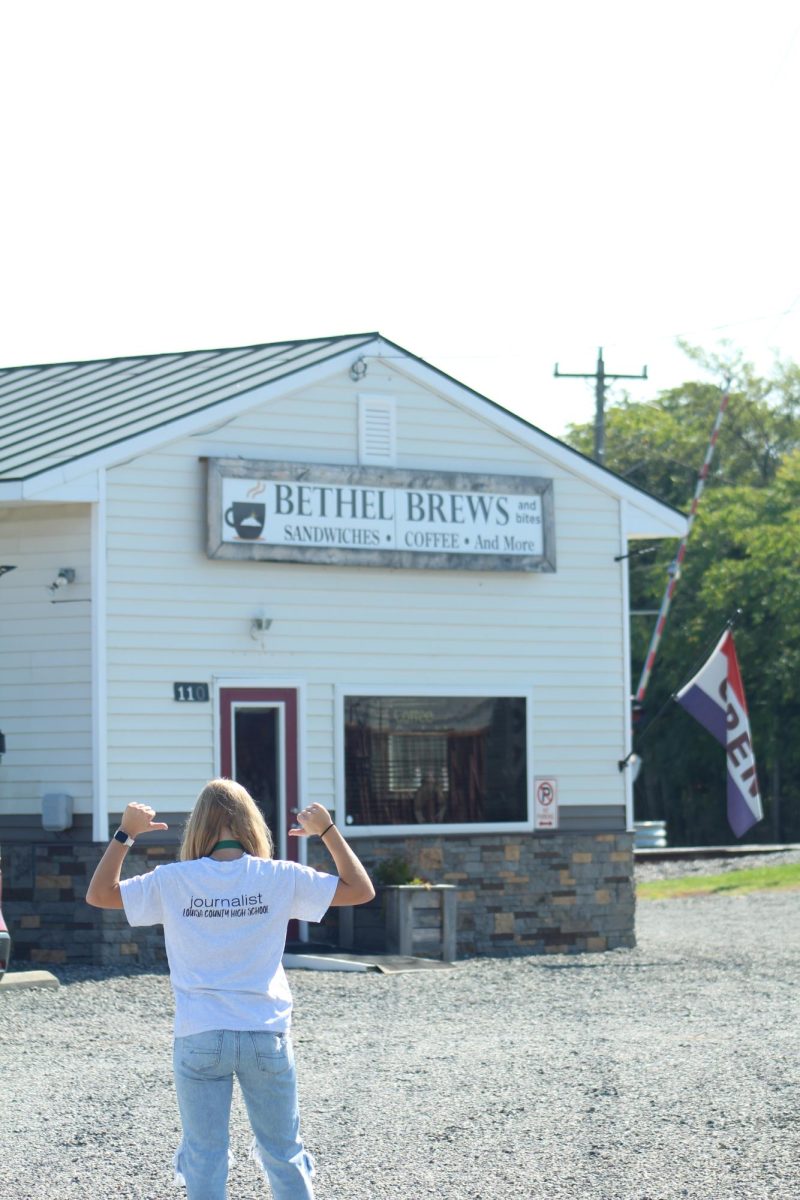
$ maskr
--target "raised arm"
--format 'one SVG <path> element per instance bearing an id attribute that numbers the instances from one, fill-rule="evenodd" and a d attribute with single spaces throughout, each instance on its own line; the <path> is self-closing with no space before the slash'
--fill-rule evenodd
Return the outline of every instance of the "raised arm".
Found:
<path id="1" fill-rule="evenodd" d="M 350 906 L 365 903 L 374 898 L 375 890 L 364 867 L 333 822 L 327 808 L 315 802 L 297 814 L 298 826 L 289 830 L 289 834 L 296 837 L 316 835 L 320 837 L 333 859 L 340 880 L 330 906 Z"/>
<path id="2" fill-rule="evenodd" d="M 111 841 L 93 874 L 86 896 L 86 902 L 95 907 L 110 909 L 121 909 L 123 905 L 119 886 L 121 869 L 129 848 L 125 841 L 120 841 L 115 838 Z M 153 830 L 167 830 L 167 824 L 154 821 L 155 809 L 137 802 L 128 805 L 123 814 L 119 830 L 126 834 L 129 838 L 134 839 L 141 834 Z"/>

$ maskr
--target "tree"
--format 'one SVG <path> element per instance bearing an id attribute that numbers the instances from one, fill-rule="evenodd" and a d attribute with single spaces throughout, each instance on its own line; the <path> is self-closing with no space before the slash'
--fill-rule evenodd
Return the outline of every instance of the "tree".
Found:
<path id="1" fill-rule="evenodd" d="M 731 397 L 651 681 L 637 744 L 645 763 L 636 787 L 636 818 L 667 818 L 672 844 L 706 844 L 731 840 L 726 820 L 724 751 L 675 704 L 650 730 L 647 723 L 703 662 L 730 616 L 740 608 L 735 637 L 747 695 L 766 819 L 747 836 L 751 840 L 800 839 L 800 367 L 778 362 L 768 380 L 760 377 L 740 356 L 726 348 L 718 355 L 687 348 L 694 363 L 730 380 Z M 688 510 L 721 397 L 718 384 L 692 381 L 641 404 L 624 397 L 609 408 L 606 420 L 606 465 L 674 506 Z M 652 554 L 630 558 L 631 607 L 634 612 L 658 608 L 677 545 L 662 542 L 644 545 Z M 655 618 L 636 615 L 632 619 L 632 676 L 638 680 Z M 592 425 L 571 427 L 567 436 L 572 445 L 588 453 L 592 443 Z"/>

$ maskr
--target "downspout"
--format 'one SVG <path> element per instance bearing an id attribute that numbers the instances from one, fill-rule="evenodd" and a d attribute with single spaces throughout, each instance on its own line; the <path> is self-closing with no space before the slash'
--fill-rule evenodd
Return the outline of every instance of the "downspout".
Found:
<path id="1" fill-rule="evenodd" d="M 621 499 L 619 511 L 621 559 L 619 563 L 621 574 L 622 619 L 623 673 L 624 702 L 623 719 L 623 760 L 627 761 L 632 753 L 631 703 L 632 685 L 631 661 L 630 611 L 629 562 L 627 554 L 628 543 L 627 524 L 627 502 Z M 633 771 L 627 770 L 622 772 L 625 790 L 626 830 L 630 833 L 634 829 L 633 784 Z"/>
<path id="2" fill-rule="evenodd" d="M 106 471 L 100 468 L 97 478 L 97 499 L 92 506 L 91 547 L 91 587 L 92 601 L 91 610 L 92 682 L 92 752 L 93 842 L 107 842 L 109 835 L 107 741 L 107 707 L 108 697 L 107 674 L 107 574 Z"/>

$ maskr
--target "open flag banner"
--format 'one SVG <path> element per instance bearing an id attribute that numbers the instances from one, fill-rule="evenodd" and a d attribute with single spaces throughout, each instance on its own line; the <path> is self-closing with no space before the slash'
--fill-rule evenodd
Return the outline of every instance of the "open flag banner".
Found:
<path id="1" fill-rule="evenodd" d="M 736 837 L 740 837 L 763 817 L 754 756 L 751 742 L 749 720 L 737 657 L 731 632 L 727 629 L 705 665 L 676 695 L 675 699 L 711 733 L 727 752 L 727 812 L 729 823 Z"/>

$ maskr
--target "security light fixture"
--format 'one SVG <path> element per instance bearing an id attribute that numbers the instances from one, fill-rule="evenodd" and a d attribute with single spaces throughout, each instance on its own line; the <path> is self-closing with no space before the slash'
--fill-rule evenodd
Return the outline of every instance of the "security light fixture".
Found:
<path id="1" fill-rule="evenodd" d="M 270 628 L 272 623 L 272 619 L 267 617 L 262 614 L 251 619 L 250 631 L 251 637 L 255 640 L 260 640 Z"/>
<path id="2" fill-rule="evenodd" d="M 625 758 L 618 761 L 619 772 L 623 772 L 626 768 L 630 770 L 632 782 L 635 782 L 641 770 L 642 764 L 642 758 L 634 752 L 630 752 Z"/>
<path id="3" fill-rule="evenodd" d="M 49 590 L 53 592 L 69 584 L 73 583 L 76 577 L 76 573 L 74 569 L 70 568 L 60 568 L 58 574 L 55 579 L 49 586 Z"/>
<path id="4" fill-rule="evenodd" d="M 16 569 L 16 565 L 0 565 L 0 577 L 3 575 Z"/>

